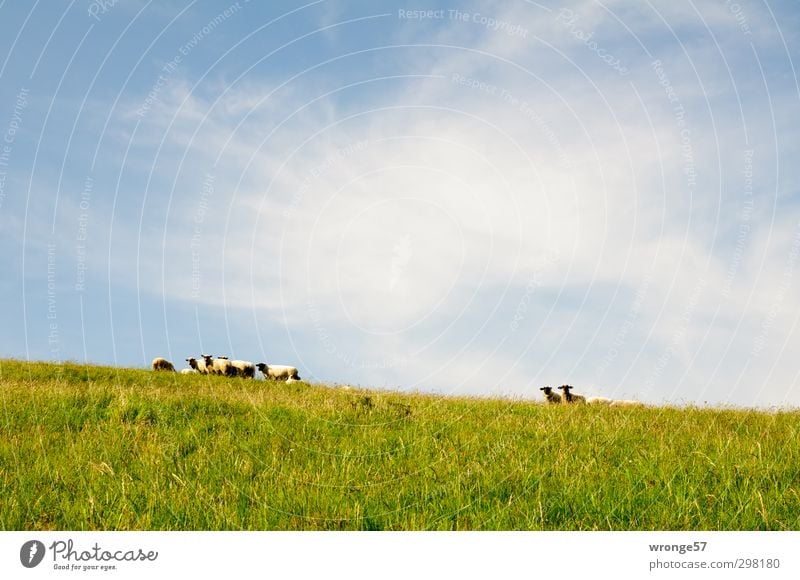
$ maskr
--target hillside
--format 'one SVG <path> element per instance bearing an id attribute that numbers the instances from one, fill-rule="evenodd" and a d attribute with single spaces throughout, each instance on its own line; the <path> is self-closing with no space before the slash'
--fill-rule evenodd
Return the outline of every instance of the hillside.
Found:
<path id="1" fill-rule="evenodd" d="M 800 412 L 765 413 L 752 411 L 663 408 L 623 409 L 584 407 L 548 407 L 538 403 L 346 390 L 302 383 L 284 384 L 69 364 L 30 363 L 0 360 L 0 525 L 1 529 L 227 530 L 231 529 L 326 530 L 530 529 L 535 530 L 800 529 Z"/>

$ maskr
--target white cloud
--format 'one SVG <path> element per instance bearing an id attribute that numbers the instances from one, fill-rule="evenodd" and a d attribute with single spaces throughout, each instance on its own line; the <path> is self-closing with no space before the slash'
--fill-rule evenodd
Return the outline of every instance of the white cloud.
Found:
<path id="1" fill-rule="evenodd" d="M 710 376 L 720 385 L 737 378 L 718 365 L 723 358 L 746 353 L 774 302 L 774 289 L 780 287 L 792 224 L 779 221 L 771 232 L 755 227 L 747 237 L 730 295 L 719 294 L 729 275 L 732 245 L 719 232 L 735 228 L 741 207 L 738 186 L 743 157 L 737 106 L 725 89 L 731 81 L 725 69 L 714 69 L 718 47 L 700 38 L 683 45 L 702 74 L 701 87 L 673 44 L 657 52 L 687 113 L 692 160 L 699 179 L 689 207 L 685 142 L 663 86 L 636 44 L 616 41 L 612 50 L 626 50 L 631 73 L 623 79 L 571 35 L 549 21 L 527 19 L 529 7 L 497 16 L 511 22 L 531 22 L 530 41 L 454 23 L 428 42 L 474 48 L 429 50 L 407 70 L 435 78 L 378 82 L 316 100 L 326 90 L 362 77 L 301 79 L 274 93 L 275 84 L 253 80 L 208 95 L 191 93 L 186 82 L 164 91 L 143 125 L 144 149 L 159 141 L 167 124 L 166 146 L 152 170 L 175 187 L 171 213 L 144 233 L 124 232 L 147 256 L 163 256 L 168 265 L 145 260 L 140 278 L 162 281 L 166 295 L 215 307 L 250 309 L 269 320 L 285 320 L 320 343 L 308 350 L 321 348 L 320 325 L 350 355 L 377 362 L 391 351 L 414 365 L 363 372 L 372 381 L 385 372 L 405 385 L 434 384 L 475 392 L 499 377 L 526 390 L 532 378 L 570 373 L 588 383 L 630 309 L 630 300 L 646 277 L 649 287 L 622 356 L 602 376 L 613 391 L 634 395 L 649 381 L 651 401 L 665 396 L 695 400 L 699 391 L 724 401 L 726 390 L 705 385 Z M 496 324 L 484 334 L 486 319 L 473 313 L 513 312 L 520 294 L 533 278 L 553 296 L 549 327 L 524 329 L 513 338 L 515 356 L 496 349 L 508 339 L 507 326 Z M 767 332 L 769 344 L 746 373 L 749 380 L 789 381 L 791 367 L 771 354 L 797 341 L 792 318 L 774 317 Z M 775 163 L 763 113 L 746 112 L 760 168 Z M 741 30 L 726 20 L 730 15 L 720 7 L 703 11 L 724 51 L 740 42 Z M 663 28 L 650 9 L 615 3 L 609 7 L 637 32 Z M 575 8 L 587 30 L 602 31 L 619 27 L 598 4 L 588 2 Z M 558 347 L 539 369 L 530 364 L 526 348 L 535 337 L 537 348 Z M 214 191 L 202 223 L 196 223 L 205 175 L 213 175 Z M 697 25 L 696 18 L 671 7 L 658 7 L 674 26 Z M 797 311 L 796 292 L 781 295 L 780 313 Z M 766 97 L 756 85 L 741 85 L 744 97 L 758 103 Z M 422 34 L 412 23 L 401 23 L 394 40 Z M 532 75 L 481 52 L 515 62 L 536 74 Z M 772 400 L 784 391 L 765 388 L 759 395 Z M 728 352 L 718 347 L 739 325 Z M 192 279 L 200 272 L 199 296 L 192 297 Z M 574 69 L 546 43 L 574 58 Z M 738 393 L 735 400 L 759 403 L 747 393 Z M 757 192 L 759 207 L 770 200 L 767 192 Z M 114 266 L 119 276 L 131 276 L 127 268 Z M 755 14 L 750 22 L 761 31 L 763 24 Z M 789 116 L 778 96 L 778 115 Z"/>

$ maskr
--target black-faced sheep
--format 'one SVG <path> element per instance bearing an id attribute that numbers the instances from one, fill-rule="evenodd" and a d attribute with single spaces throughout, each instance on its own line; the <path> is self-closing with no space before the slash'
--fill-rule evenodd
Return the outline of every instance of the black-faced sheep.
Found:
<path id="1" fill-rule="evenodd" d="M 260 372 L 261 371 L 265 378 L 269 380 L 289 380 L 287 379 L 301 380 L 297 368 L 291 366 L 279 365 L 268 365 L 265 363 L 260 363 L 256 366 Z"/>
<path id="2" fill-rule="evenodd" d="M 247 378 L 255 378 L 256 372 L 256 368 L 255 364 L 249 361 L 239 360 L 231 360 L 230 364 L 233 370 L 233 376 L 237 376 Z"/>
<path id="3" fill-rule="evenodd" d="M 210 355 L 203 355 L 205 363 L 209 373 L 212 374 L 227 376 L 232 376 L 233 373 L 231 364 L 227 357 L 217 357 L 215 358 Z"/>
<path id="4" fill-rule="evenodd" d="M 553 392 L 552 387 L 548 386 L 540 388 L 544 395 L 548 404 L 560 404 L 562 400 L 560 395 Z"/>
<path id="5" fill-rule="evenodd" d="M 204 358 L 202 358 L 210 355 L 201 355 L 201 359 L 196 359 L 192 357 L 185 359 L 189 365 L 192 370 L 194 370 L 200 374 L 208 374 L 209 371 Z"/>
<path id="6" fill-rule="evenodd" d="M 172 363 L 164 358 L 158 357 L 152 360 L 152 369 L 155 371 L 168 371 L 175 372 L 175 369 Z"/>
<path id="7" fill-rule="evenodd" d="M 582 404 L 587 402 L 584 396 L 573 394 L 569 391 L 575 387 L 567 385 L 563 385 L 557 388 L 563 391 L 563 399 L 566 404 L 573 404 L 577 403 Z"/>

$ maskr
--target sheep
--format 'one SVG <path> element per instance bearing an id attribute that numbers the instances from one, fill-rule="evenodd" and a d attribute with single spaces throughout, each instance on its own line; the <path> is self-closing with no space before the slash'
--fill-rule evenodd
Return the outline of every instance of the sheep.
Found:
<path id="1" fill-rule="evenodd" d="M 152 360 L 152 369 L 155 371 L 168 371 L 175 372 L 175 369 L 172 363 L 164 358 L 158 357 Z"/>
<path id="2" fill-rule="evenodd" d="M 615 400 L 610 403 L 610 406 L 615 407 L 641 407 L 645 405 L 642 402 L 634 400 Z"/>
<path id="3" fill-rule="evenodd" d="M 605 397 L 597 396 L 595 397 L 590 397 L 586 398 L 586 403 L 592 405 L 610 405 L 612 402 L 612 400 Z"/>
<path id="4" fill-rule="evenodd" d="M 564 404 L 573 404 L 578 403 L 583 404 L 587 402 L 584 396 L 574 394 L 570 393 L 570 389 L 575 388 L 568 385 L 563 385 L 557 388 L 564 391 Z"/>
<path id="5" fill-rule="evenodd" d="M 275 380 L 285 380 L 290 379 L 301 380 L 297 369 L 291 366 L 277 365 L 268 365 L 265 363 L 259 363 L 256 367 L 260 370 L 266 379 Z"/>
<path id="6" fill-rule="evenodd" d="M 240 376 L 246 378 L 255 378 L 256 373 L 256 369 L 255 364 L 249 361 L 239 360 L 234 360 L 229 362 L 233 370 L 233 376 Z"/>
<path id="7" fill-rule="evenodd" d="M 227 376 L 232 376 L 233 372 L 231 364 L 227 357 L 217 357 L 215 358 L 210 355 L 203 355 L 205 363 L 209 373 L 212 374 Z"/>
<path id="8" fill-rule="evenodd" d="M 210 357 L 210 355 L 201 355 L 201 359 L 196 359 L 192 357 L 185 359 L 188 364 L 192 370 L 194 370 L 200 374 L 209 374 L 209 369 L 205 361 L 205 357 Z"/>
<path id="9" fill-rule="evenodd" d="M 540 388 L 543 392 L 546 399 L 547 403 L 552 404 L 560 404 L 562 400 L 560 395 L 552 392 L 552 387 L 548 386 Z"/>
<path id="10" fill-rule="evenodd" d="M 189 369 L 182 369 L 179 373 L 185 375 L 194 374 L 199 374 L 199 373 L 196 369 L 192 368 L 187 368 Z"/>

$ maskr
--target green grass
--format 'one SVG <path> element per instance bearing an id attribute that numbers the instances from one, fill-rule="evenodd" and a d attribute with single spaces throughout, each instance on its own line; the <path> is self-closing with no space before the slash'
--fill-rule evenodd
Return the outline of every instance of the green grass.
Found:
<path id="1" fill-rule="evenodd" d="M 539 530 L 800 530 L 800 413 L 686 408 L 645 408 L 549 407 L 533 402 L 441 397 L 338 389 L 301 383 L 285 384 L 90 366 L 0 361 L 0 529 L 227 530 L 233 529 L 418 530 L 482 529 Z"/>

